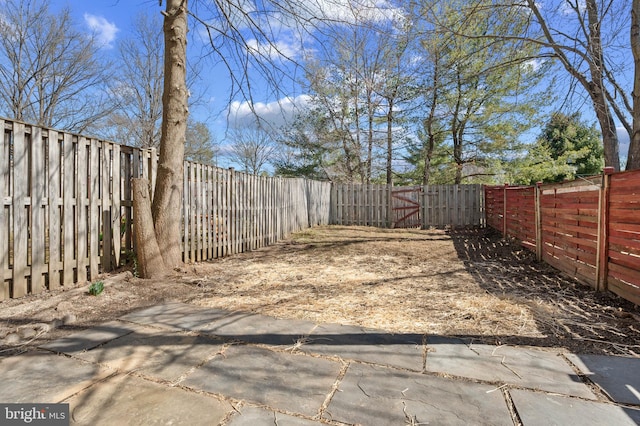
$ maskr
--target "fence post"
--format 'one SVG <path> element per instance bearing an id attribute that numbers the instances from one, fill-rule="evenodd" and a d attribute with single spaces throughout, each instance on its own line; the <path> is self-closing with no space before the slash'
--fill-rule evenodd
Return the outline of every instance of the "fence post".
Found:
<path id="1" fill-rule="evenodd" d="M 605 167 L 602 176 L 602 181 L 599 193 L 598 222 L 597 250 L 596 265 L 596 291 L 607 291 L 608 262 L 608 245 L 609 203 L 609 197 L 610 179 L 611 175 L 615 170 L 611 167 Z"/>
<path id="2" fill-rule="evenodd" d="M 394 227 L 393 202 L 393 185 L 392 183 L 387 185 L 387 199 L 388 203 L 387 208 L 387 228 L 391 229 L 392 228 Z"/>
<path id="3" fill-rule="evenodd" d="M 542 214 L 541 203 L 542 191 L 541 187 L 543 182 L 537 182 L 535 188 L 535 224 L 536 238 L 536 258 L 539 263 L 542 259 Z"/>
<path id="4" fill-rule="evenodd" d="M 504 184 L 503 193 L 503 219 L 502 232 L 503 238 L 507 238 L 507 189 L 509 185 L 510 184 L 506 183 Z"/>

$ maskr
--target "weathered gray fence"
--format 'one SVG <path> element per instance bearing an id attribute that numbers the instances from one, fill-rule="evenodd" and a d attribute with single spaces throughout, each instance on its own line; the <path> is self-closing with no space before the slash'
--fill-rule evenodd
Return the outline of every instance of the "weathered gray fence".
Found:
<path id="1" fill-rule="evenodd" d="M 131 177 L 146 177 L 154 188 L 157 166 L 157 156 L 154 150 L 143 150 L 96 139 L 8 120 L 0 119 L 3 136 L 0 140 L 0 300 L 93 280 L 100 272 L 113 270 L 133 255 Z M 330 184 L 303 180 L 260 177 L 204 165 L 185 163 L 184 198 L 183 208 L 184 260 L 190 262 L 209 259 L 260 247 L 274 242 L 297 230 L 329 222 Z"/>
<path id="2" fill-rule="evenodd" d="M 333 184 L 331 196 L 331 223 L 343 225 L 358 225 L 384 227 L 419 227 L 423 228 L 436 227 L 445 227 L 484 226 L 484 203 L 482 185 L 433 185 L 421 187 L 395 187 L 382 185 Z"/>
<path id="3" fill-rule="evenodd" d="M 259 248 L 273 243 L 284 238 L 291 233 L 312 226 L 329 223 L 329 211 L 330 183 L 313 181 L 302 179 L 288 179 L 257 176 L 200 164 L 186 162 L 184 172 L 184 212 L 183 216 L 184 246 L 183 250 L 185 261 L 195 262 Z"/>
<path id="4" fill-rule="evenodd" d="M 131 178 L 146 177 L 153 191 L 157 170 L 157 155 L 155 151 L 123 146 L 110 142 L 4 119 L 0 119 L 3 136 L 0 141 L 0 300 L 93 280 L 101 272 L 112 270 L 133 257 L 132 221 L 133 217 Z M 196 262 L 254 249 L 273 243 L 298 230 L 320 224 L 365 225 L 381 227 L 420 226 L 470 226 L 483 224 L 482 192 L 479 186 L 435 186 L 408 188 L 395 188 L 384 185 L 332 185 L 326 182 L 255 176 L 207 165 L 185 162 L 184 172 L 183 229 L 183 258 L 185 262 Z"/>

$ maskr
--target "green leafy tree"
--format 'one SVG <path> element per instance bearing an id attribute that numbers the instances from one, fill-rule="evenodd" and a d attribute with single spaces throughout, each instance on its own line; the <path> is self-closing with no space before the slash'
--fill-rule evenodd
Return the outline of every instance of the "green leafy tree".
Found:
<path id="1" fill-rule="evenodd" d="M 513 161 L 507 167 L 509 171 L 507 181 L 520 184 L 532 184 L 536 182 L 556 182 L 575 179 L 576 176 L 588 176 L 601 173 L 604 166 L 604 150 L 600 133 L 595 127 L 582 121 L 579 113 L 567 114 L 560 112 L 555 112 L 551 116 L 534 145 L 528 147 L 528 154 L 522 158 Z"/>
<path id="2" fill-rule="evenodd" d="M 538 142 L 548 148 L 554 160 L 558 160 L 573 167 L 575 175 L 594 175 L 600 173 L 604 165 L 604 152 L 600 132 L 593 126 L 582 121 L 579 113 L 567 114 L 557 112 L 552 115 L 550 120 L 543 129 Z"/>
<path id="3" fill-rule="evenodd" d="M 493 7 L 490 1 L 455 0 L 434 5 L 424 4 L 424 15 L 433 29 L 426 32 L 422 44 L 427 62 L 425 80 L 427 121 L 433 127 L 426 133 L 434 135 L 437 128 L 433 126 L 440 124 L 448 133 L 443 145 L 450 159 L 446 176 L 453 169 L 452 183 L 485 182 L 498 174 L 502 164 L 516 153 L 519 138 L 537 122 L 536 117 L 547 97 L 540 85 L 546 67 L 531 61 L 538 55 L 539 47 L 526 41 L 515 39 L 494 40 L 485 38 L 486 33 L 511 33 L 521 31 L 527 26 L 529 16 L 522 10 L 510 9 L 508 13 Z M 433 84 L 429 87 L 429 77 L 433 78 Z M 427 173 L 424 180 L 429 180 Z"/>

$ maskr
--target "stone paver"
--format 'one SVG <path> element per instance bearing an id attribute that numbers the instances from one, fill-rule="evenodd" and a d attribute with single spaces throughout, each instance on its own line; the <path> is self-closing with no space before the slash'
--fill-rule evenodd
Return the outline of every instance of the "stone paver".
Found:
<path id="1" fill-rule="evenodd" d="M 501 391 L 490 386 L 462 381 L 456 381 L 418 373 L 405 372 L 383 367 L 358 364 L 351 364 L 323 417 L 327 419 L 352 424 L 379 425 L 428 424 L 466 425 L 514 425 Z"/>
<path id="2" fill-rule="evenodd" d="M 570 354 L 567 358 L 576 365 L 589 379 L 595 383 L 615 401 L 621 403 L 640 405 L 640 358 L 620 357 L 593 355 L 576 355 Z"/>
<path id="3" fill-rule="evenodd" d="M 344 359 L 351 359 L 371 363 L 394 366 L 420 372 L 423 368 L 423 359 L 424 355 L 423 336 L 418 334 L 392 334 L 380 331 L 351 326 L 335 324 L 325 324 L 315 328 L 301 348 L 305 352 L 332 356 L 336 355 Z"/>
<path id="4" fill-rule="evenodd" d="M 233 409 L 231 405 L 209 396 L 201 395 L 178 388 L 166 386 L 129 375 L 119 375 L 86 390 L 67 400 L 70 405 L 72 424 L 98 426 L 125 425 L 138 426 L 163 424 L 168 425 L 216 425 Z"/>
<path id="5" fill-rule="evenodd" d="M 287 347 L 295 345 L 297 341 L 308 335 L 315 326 L 313 322 L 291 319 L 279 319 L 257 314 L 235 313 L 210 323 L 203 327 L 201 331 L 205 333 L 223 337 L 227 339 L 243 341 L 244 342 L 277 346 L 283 346 Z"/>
<path id="6" fill-rule="evenodd" d="M 239 412 L 234 413 L 230 420 L 227 424 L 230 426 L 272 426 L 276 425 L 281 426 L 317 426 L 322 424 L 322 423 L 302 418 L 292 416 L 256 407 L 246 407 L 238 409 Z"/>
<path id="7" fill-rule="evenodd" d="M 222 350 L 223 346 L 222 342 L 206 337 L 162 332 L 156 329 L 138 326 L 134 332 L 109 342 L 95 349 L 77 354 L 76 356 L 88 361 L 105 364 L 110 367 L 122 371 L 135 371 L 140 374 L 175 382 L 188 371 Z"/>
<path id="8" fill-rule="evenodd" d="M 607 424 L 640 424 L 640 358 L 566 355 L 571 363 L 556 351 L 532 348 L 470 344 L 460 339 L 429 336 L 400 334 L 336 324 L 317 325 L 307 321 L 278 319 L 256 314 L 203 308 L 181 303 L 168 303 L 129 314 L 120 319 L 43 345 L 41 350 L 0 359 L 0 403 L 70 403 L 73 424 L 108 425 L 197 424 L 268 425 L 313 426 L 330 420 L 344 424 L 383 425 L 394 424 L 513 425 L 504 392 L 508 392 L 523 425 L 574 424 L 588 425 Z M 627 406 L 604 402 L 591 392 L 574 367 L 598 384 L 612 399 Z"/>
<path id="9" fill-rule="evenodd" d="M 593 399 L 595 396 L 566 361 L 556 353 L 544 350 L 529 348 L 506 346 L 497 346 L 478 344 L 466 344 L 463 340 L 430 336 L 427 341 L 426 371 L 445 373 L 451 375 L 507 384 Z"/>
<path id="10" fill-rule="evenodd" d="M 133 312 L 125 316 L 121 317 L 121 320 L 150 326 L 167 328 L 173 330 L 181 330 L 196 331 L 207 324 L 225 317 L 232 315 L 230 312 L 216 309 L 200 307 L 182 303 L 169 303 L 155 306 L 139 311 Z"/>
<path id="11" fill-rule="evenodd" d="M 56 403 L 73 394 L 91 385 L 94 381 L 104 379 L 114 372 L 101 367 L 47 352 L 36 351 L 20 355 L 0 359 L 0 403 Z"/>
<path id="12" fill-rule="evenodd" d="M 102 325 L 78 332 L 39 347 L 59 353 L 73 354 L 86 351 L 117 338 L 133 332 L 134 328 L 126 324 L 119 321 L 112 321 Z"/>
<path id="13" fill-rule="evenodd" d="M 181 383 L 189 387 L 265 405 L 282 410 L 300 413 L 311 417 L 317 414 L 335 382 L 342 367 L 341 363 L 307 356 L 269 350 L 253 346 L 231 346 L 221 356 L 217 356 L 196 370 Z"/>
<path id="14" fill-rule="evenodd" d="M 593 426 L 609 425 L 624 426 L 633 426 L 640 422 L 640 411 L 628 409 L 613 405 L 594 401 L 587 401 L 575 398 L 520 390 L 511 390 L 510 394 L 520 418 L 525 426 L 563 426 L 570 425 Z"/>

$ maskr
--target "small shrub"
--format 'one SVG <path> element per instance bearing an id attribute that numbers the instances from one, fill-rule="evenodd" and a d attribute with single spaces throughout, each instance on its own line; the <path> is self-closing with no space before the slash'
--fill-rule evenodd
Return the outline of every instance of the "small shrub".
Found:
<path id="1" fill-rule="evenodd" d="M 102 293 L 104 289 L 104 284 L 102 281 L 98 281 L 93 283 L 89 286 L 89 290 L 88 290 L 90 295 L 96 296 Z"/>

